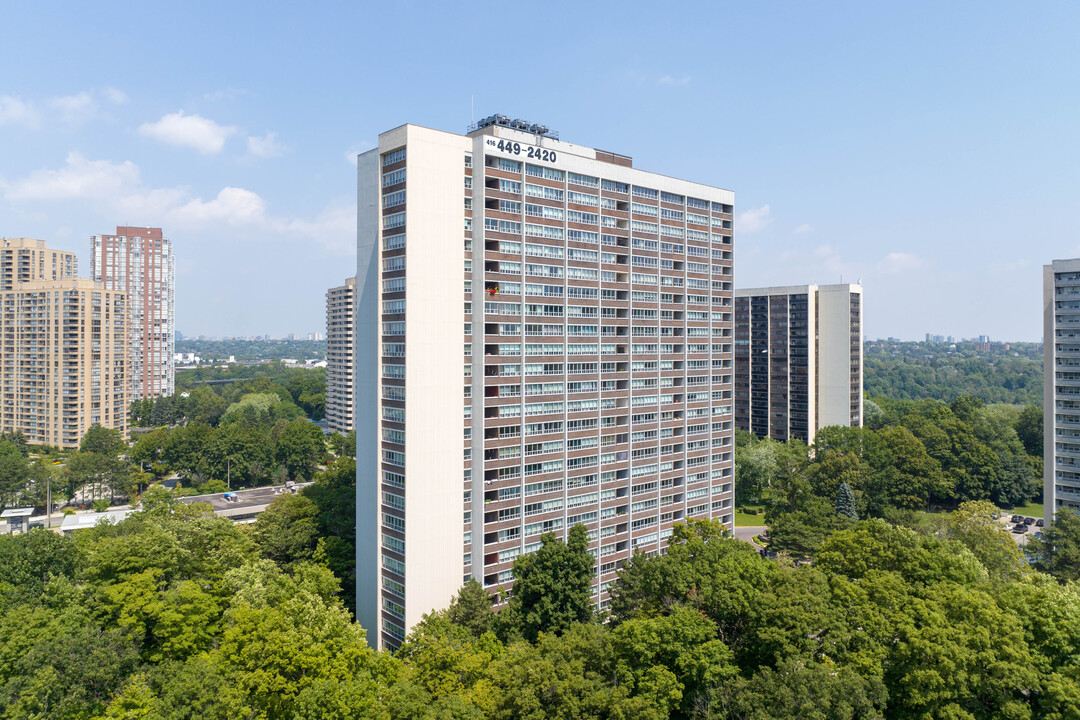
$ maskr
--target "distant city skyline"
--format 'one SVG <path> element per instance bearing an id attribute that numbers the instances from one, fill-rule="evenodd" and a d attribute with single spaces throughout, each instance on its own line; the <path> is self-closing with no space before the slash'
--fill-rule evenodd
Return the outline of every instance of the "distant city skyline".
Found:
<path id="1" fill-rule="evenodd" d="M 453 5 L 398 3 L 297 7 L 257 4 L 184 6 L 67 4 L 60 24 L 50 6 L 11 2 L 0 9 L 0 25 L 15 29 L 0 47 L 0 66 L 7 70 L 0 100 L 0 236 L 41 238 L 52 247 L 78 253 L 82 268 L 89 268 L 88 238 L 115 224 L 161 226 L 176 245 L 176 324 L 194 334 L 281 334 L 322 323 L 324 292 L 355 268 L 355 153 L 372 147 L 380 131 L 407 121 L 461 133 L 471 120 L 497 111 L 549 124 L 566 140 L 633 156 L 635 165 L 735 191 L 735 287 L 860 281 L 867 293 L 865 334 L 919 339 L 931 323 L 958 337 L 982 334 L 1033 342 L 1041 336 L 1041 267 L 1054 259 L 1080 256 L 1071 208 L 1079 190 L 1080 143 L 1075 132 L 1080 100 L 1061 89 L 1080 85 L 1080 11 L 1072 2 L 1043 3 L 1034 11 L 1003 3 L 716 5 L 655 14 L 632 2 L 615 14 L 607 5 L 553 3 L 543 13 L 513 5 L 499 8 L 500 28 L 528 28 L 528 35 L 574 50 L 544 56 L 544 82 L 532 82 L 515 63 L 485 63 L 482 75 L 460 41 L 474 30 L 475 17 Z M 124 52 L 86 51 L 88 37 L 122 37 Z M 397 28 L 356 43 L 356 27 Z M 407 53 L 413 60 L 386 73 L 385 59 Z M 610 102 L 600 114 L 594 101 L 599 87 Z M 581 73 L 583 55 L 598 59 Z"/>

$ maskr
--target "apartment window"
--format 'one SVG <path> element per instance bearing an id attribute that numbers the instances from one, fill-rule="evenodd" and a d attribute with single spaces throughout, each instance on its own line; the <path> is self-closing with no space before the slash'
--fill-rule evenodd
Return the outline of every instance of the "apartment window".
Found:
<path id="1" fill-rule="evenodd" d="M 526 183 L 525 186 L 525 195 L 532 197 L 543 198 L 560 202 L 564 201 L 564 191 L 557 188 Z"/>
<path id="2" fill-rule="evenodd" d="M 382 187 L 384 188 L 399 184 L 405 181 L 406 177 L 406 171 L 404 167 L 396 170 L 383 174 L 382 179 Z"/>
<path id="3" fill-rule="evenodd" d="M 530 176 L 539 177 L 546 179 L 558 181 L 562 181 L 564 177 L 563 171 L 548 167 L 526 164 L 526 174 Z"/>
<path id="4" fill-rule="evenodd" d="M 599 188 L 600 183 L 598 178 L 571 172 L 568 176 L 568 182 L 574 184 L 588 187 Z"/>
<path id="5" fill-rule="evenodd" d="M 384 167 L 401 161 L 405 160 L 406 156 L 406 148 L 403 147 L 385 154 L 382 163 Z"/>

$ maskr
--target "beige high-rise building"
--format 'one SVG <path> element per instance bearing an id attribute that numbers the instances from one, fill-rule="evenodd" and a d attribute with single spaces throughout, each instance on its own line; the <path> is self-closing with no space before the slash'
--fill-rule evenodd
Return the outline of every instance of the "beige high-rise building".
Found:
<path id="1" fill-rule="evenodd" d="M 17 282 L 28 282 L 36 280 L 55 280 L 75 276 L 77 271 L 77 256 L 73 253 L 49 249 L 44 240 L 25 238 L 0 238 L 0 290 L 12 290 Z"/>
<path id="2" fill-rule="evenodd" d="M 354 406 L 355 356 L 356 277 L 346 279 L 345 285 L 329 289 L 326 295 L 326 328 L 327 356 L 326 379 L 326 417 L 328 430 L 347 434 L 354 428 L 355 410 Z"/>
<path id="3" fill-rule="evenodd" d="M 173 395 L 175 386 L 174 263 L 171 241 L 163 236 L 161 228 L 117 226 L 116 235 L 96 235 L 91 240 L 91 262 L 94 280 L 103 283 L 106 289 L 124 293 L 127 301 L 128 363 L 129 399 L 137 399 Z"/>
<path id="4" fill-rule="evenodd" d="M 738 428 L 783 442 L 793 438 L 811 444 L 819 428 L 835 425 L 863 426 L 862 286 L 857 284 L 836 284 L 737 289 L 735 293 L 735 421 Z"/>
<path id="5" fill-rule="evenodd" d="M 661 553 L 675 524 L 696 517 L 732 525 L 732 192 L 635 168 L 629 157 L 561 141 L 548 128 L 495 115 L 464 136 L 407 124 L 380 135 L 378 147 L 358 157 L 357 385 L 357 616 L 373 644 L 396 647 L 423 614 L 446 606 L 465 580 L 473 578 L 492 594 L 511 589 L 514 558 L 535 551 L 547 531 L 562 537 L 578 522 L 587 528 L 594 560 L 593 601 L 605 608 L 620 565 L 636 553 Z"/>
<path id="6" fill-rule="evenodd" d="M 94 423 L 125 432 L 127 420 L 125 302 L 123 293 L 109 291 L 91 280 L 68 277 L 12 283 L 12 287 L 0 291 L 0 432 L 21 431 L 31 443 L 56 445 L 67 448 L 77 447 L 85 431 Z"/>

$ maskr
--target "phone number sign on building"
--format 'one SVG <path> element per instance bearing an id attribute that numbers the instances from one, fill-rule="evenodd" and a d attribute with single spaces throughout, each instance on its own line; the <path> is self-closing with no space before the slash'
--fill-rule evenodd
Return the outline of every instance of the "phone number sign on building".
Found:
<path id="1" fill-rule="evenodd" d="M 531 145 L 523 145 L 518 142 L 497 138 L 489 137 L 485 139 L 485 148 L 505 153 L 512 156 L 518 156 L 538 161 L 554 163 L 557 159 L 557 153 L 553 150 Z"/>

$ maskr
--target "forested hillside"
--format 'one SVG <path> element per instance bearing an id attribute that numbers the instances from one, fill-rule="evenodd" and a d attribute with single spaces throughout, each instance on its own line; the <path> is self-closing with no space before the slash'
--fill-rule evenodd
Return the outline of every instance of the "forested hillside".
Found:
<path id="1" fill-rule="evenodd" d="M 995 343 L 984 349 L 978 349 L 974 343 L 964 342 L 956 344 L 882 341 L 867 341 L 864 345 L 864 389 L 868 396 L 907 400 L 935 399 L 949 402 L 962 395 L 970 395 L 989 403 L 1026 404 L 1042 407 L 1043 373 L 1041 345 L 1033 343 Z"/>
<path id="2" fill-rule="evenodd" d="M 316 518 L 323 512 L 307 496 L 283 496 L 250 530 L 158 496 L 148 498 L 147 512 L 67 538 L 42 531 L 0 539 L 0 705 L 4 718 L 314 719 L 678 719 L 781 720 L 800 718 L 1074 719 L 1080 702 L 1080 588 L 1026 568 L 1013 541 L 987 529 L 988 516 L 977 505 L 967 510 L 971 522 L 939 535 L 918 533 L 873 519 L 836 532 L 822 545 L 814 567 L 767 560 L 708 520 L 676 526 L 667 555 L 633 558 L 614 587 L 610 623 L 592 612 L 590 566 L 583 526 L 572 529 L 566 544 L 547 534 L 539 551 L 516 561 L 516 593 L 498 614 L 483 589 L 470 582 L 446 611 L 427 616 L 396 655 L 368 650 L 364 629 L 354 623 L 338 597 L 339 581 L 323 564 L 325 541 Z"/>

